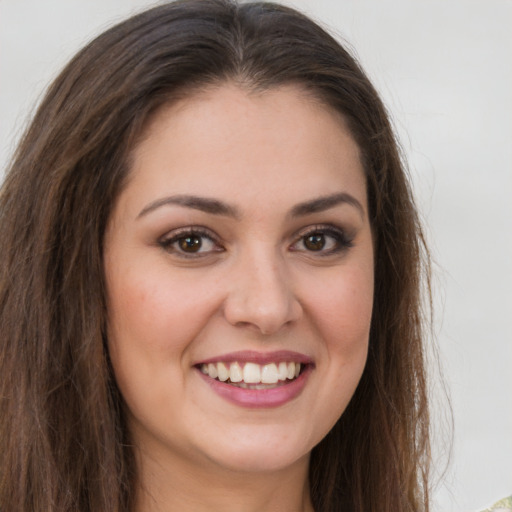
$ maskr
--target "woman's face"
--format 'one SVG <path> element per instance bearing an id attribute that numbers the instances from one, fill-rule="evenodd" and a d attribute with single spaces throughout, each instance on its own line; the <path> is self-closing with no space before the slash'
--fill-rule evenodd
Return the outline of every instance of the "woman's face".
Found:
<path id="1" fill-rule="evenodd" d="M 359 380 L 366 362 L 373 293 L 373 254 L 364 175 L 355 142 L 339 117 L 292 85 L 254 94 L 227 83 L 160 110 L 135 150 L 130 180 L 120 196 L 109 223 L 105 244 L 105 265 L 108 294 L 109 352 L 118 385 L 126 403 L 130 431 L 143 456 L 176 464 L 247 471 L 270 471 L 307 463 L 310 451 L 328 432 L 346 408 Z"/>

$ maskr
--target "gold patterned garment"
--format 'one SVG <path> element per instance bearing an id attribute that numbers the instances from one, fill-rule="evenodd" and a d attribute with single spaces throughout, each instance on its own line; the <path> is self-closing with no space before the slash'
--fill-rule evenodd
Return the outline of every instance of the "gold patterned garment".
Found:
<path id="1" fill-rule="evenodd" d="M 501 500 L 495 504 L 491 507 L 481 512 L 512 512 L 512 496 L 509 497 L 502 500 Z"/>

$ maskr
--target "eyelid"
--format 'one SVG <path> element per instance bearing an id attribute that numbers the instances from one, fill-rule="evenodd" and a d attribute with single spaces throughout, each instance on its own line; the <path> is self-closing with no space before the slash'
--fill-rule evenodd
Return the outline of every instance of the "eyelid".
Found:
<path id="1" fill-rule="evenodd" d="M 220 237 L 210 229 L 203 226 L 193 226 L 195 225 L 177 228 L 170 231 L 158 239 L 157 243 L 163 250 L 180 258 L 187 259 L 195 259 L 206 257 L 215 253 L 224 252 L 225 250 L 220 241 Z M 347 232 L 347 230 L 339 226 L 327 223 L 328 224 L 316 224 L 305 227 L 300 230 L 293 236 L 293 240 L 288 249 L 294 252 L 306 253 L 310 256 L 317 257 L 326 257 L 343 252 L 353 246 L 353 234 Z M 194 236 L 210 240 L 215 247 L 206 251 L 188 252 L 172 246 L 178 241 L 189 236 Z M 328 249 L 311 250 L 304 247 L 302 248 L 297 247 L 299 243 L 303 242 L 306 237 L 318 233 L 334 239 L 335 246 Z"/>
<path id="2" fill-rule="evenodd" d="M 295 252 L 304 252 L 317 257 L 324 257 L 343 252 L 353 246 L 353 242 L 354 236 L 341 227 L 331 224 L 315 224 L 302 229 L 294 236 L 294 242 L 291 244 L 290 249 Z M 306 237 L 316 233 L 321 233 L 325 235 L 333 237 L 336 241 L 336 247 L 328 250 L 310 251 L 306 249 L 295 249 L 294 247 Z"/>
<path id="3" fill-rule="evenodd" d="M 341 227 L 328 223 L 323 224 L 315 224 L 307 226 L 299 230 L 295 236 L 298 239 L 309 234 L 317 232 L 333 232 L 341 234 L 345 234 L 345 230 Z"/>
<path id="4" fill-rule="evenodd" d="M 220 240 L 218 236 L 209 229 L 202 226 L 185 226 L 170 231 L 158 239 L 158 245 L 167 252 L 175 254 L 183 258 L 195 258 L 204 257 L 213 253 L 214 252 L 222 252 L 224 249 L 220 244 Z M 218 248 L 213 250 L 187 253 L 176 249 L 173 250 L 172 245 L 181 239 L 185 238 L 188 236 L 195 236 L 207 239 L 213 242 Z"/>

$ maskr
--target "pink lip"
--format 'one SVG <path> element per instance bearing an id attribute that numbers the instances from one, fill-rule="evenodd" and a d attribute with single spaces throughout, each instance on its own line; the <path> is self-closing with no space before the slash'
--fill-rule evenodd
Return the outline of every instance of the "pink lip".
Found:
<path id="1" fill-rule="evenodd" d="M 246 351 L 242 351 L 232 352 L 196 362 L 194 366 L 211 363 L 222 362 L 237 362 L 242 363 L 250 362 L 262 365 L 274 362 L 292 362 L 305 364 L 309 365 L 313 363 L 313 359 L 303 354 L 292 351 L 283 350 L 281 351 L 268 352 Z"/>
<path id="2" fill-rule="evenodd" d="M 302 392 L 314 368 L 313 360 L 305 355 L 288 351 L 283 351 L 268 353 L 261 353 L 249 351 L 242 351 L 223 355 L 205 360 L 195 365 L 200 376 L 210 387 L 218 395 L 236 405 L 247 408 L 272 408 L 281 406 L 292 400 Z M 244 389 L 212 378 L 200 372 L 200 365 L 221 361 L 245 363 L 250 362 L 261 364 L 284 361 L 289 362 L 299 362 L 306 365 L 299 377 L 291 381 L 283 383 L 276 387 L 267 389 Z"/>
<path id="3" fill-rule="evenodd" d="M 309 376 L 312 371 L 312 367 L 308 365 L 299 377 L 294 380 L 274 388 L 257 390 L 255 389 L 246 389 L 233 386 L 217 380 L 198 372 L 203 379 L 218 395 L 239 406 L 247 408 L 269 408 L 278 407 L 290 401 L 299 395 L 305 386 Z"/>

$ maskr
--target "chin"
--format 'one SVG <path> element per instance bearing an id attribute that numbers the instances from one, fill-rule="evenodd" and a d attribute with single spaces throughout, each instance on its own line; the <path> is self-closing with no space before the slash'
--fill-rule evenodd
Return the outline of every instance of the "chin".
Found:
<path id="1" fill-rule="evenodd" d="M 306 453 L 297 458 L 297 453 L 274 454 L 267 452 L 264 453 L 260 450 L 254 450 L 252 451 L 240 451 L 236 453 L 232 453 L 214 462 L 227 470 L 240 473 L 269 473 L 278 472 L 282 470 L 287 469 L 294 465 L 304 463 L 308 464 L 310 452 Z"/>
<path id="2" fill-rule="evenodd" d="M 261 430 L 269 430 L 262 426 L 258 431 L 238 432 L 236 436 L 232 436 L 232 442 L 227 446 L 223 443 L 218 443 L 213 453 L 210 449 L 210 459 L 217 465 L 231 471 L 259 473 L 276 472 L 297 464 L 308 463 L 311 450 L 315 444 L 304 442 L 304 437 L 297 435 L 297 430 L 294 434 L 278 432 L 267 432 L 266 436 Z"/>

